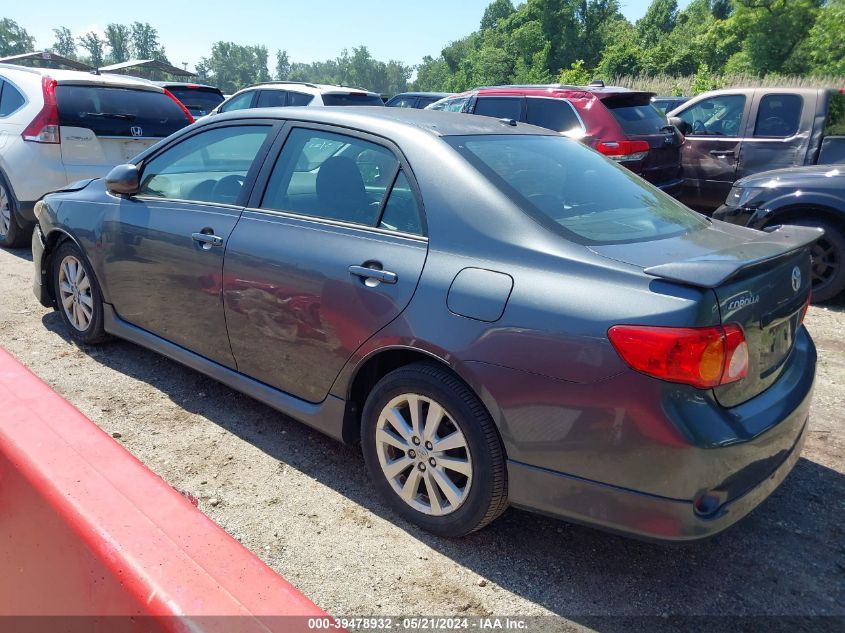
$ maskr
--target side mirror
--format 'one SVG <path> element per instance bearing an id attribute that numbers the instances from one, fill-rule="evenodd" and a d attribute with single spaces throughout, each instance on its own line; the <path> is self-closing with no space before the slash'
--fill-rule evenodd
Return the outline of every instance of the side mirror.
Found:
<path id="1" fill-rule="evenodd" d="M 130 164 L 123 164 L 115 167 L 110 171 L 106 177 L 106 187 L 109 192 L 117 195 L 130 196 L 136 194 L 140 190 L 139 171 L 136 165 Z"/>
<path id="2" fill-rule="evenodd" d="M 681 133 L 685 135 L 692 131 L 688 123 L 679 117 L 673 117 L 668 118 L 669 123 L 678 129 Z"/>

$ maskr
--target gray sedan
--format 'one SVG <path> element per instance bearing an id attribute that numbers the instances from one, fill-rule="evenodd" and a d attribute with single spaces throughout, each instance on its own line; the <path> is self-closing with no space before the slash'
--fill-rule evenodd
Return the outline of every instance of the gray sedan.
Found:
<path id="1" fill-rule="evenodd" d="M 360 442 L 374 486 L 404 519 L 434 533 L 455 537 L 479 529 L 500 515 L 509 504 L 640 537 L 680 541 L 705 537 L 726 528 L 757 506 L 790 473 L 805 438 L 816 362 L 815 347 L 802 323 L 810 291 L 810 246 L 820 233 L 808 227 L 784 227 L 765 233 L 706 219 L 581 144 L 540 128 L 468 115 L 390 108 L 250 110 L 218 116 L 181 131 L 100 180 L 78 183 L 39 202 L 33 244 L 36 294 L 44 305 L 56 307 L 75 341 L 92 345 L 116 336 L 160 352 L 345 442 Z"/>

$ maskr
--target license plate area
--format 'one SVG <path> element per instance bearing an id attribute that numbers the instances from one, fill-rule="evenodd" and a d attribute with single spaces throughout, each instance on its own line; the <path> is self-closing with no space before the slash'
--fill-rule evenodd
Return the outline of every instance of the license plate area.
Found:
<path id="1" fill-rule="evenodd" d="M 760 366 L 763 371 L 761 377 L 765 377 L 777 369 L 790 352 L 795 338 L 795 326 L 792 317 L 777 324 L 770 326 L 762 331 L 760 343 Z"/>

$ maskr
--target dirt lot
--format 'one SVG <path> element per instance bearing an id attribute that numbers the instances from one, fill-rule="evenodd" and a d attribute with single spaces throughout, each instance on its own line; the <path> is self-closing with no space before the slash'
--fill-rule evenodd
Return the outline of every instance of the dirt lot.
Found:
<path id="1" fill-rule="evenodd" d="M 106 431 L 121 433 L 120 442 L 175 487 L 197 495 L 202 510 L 318 604 L 336 616 L 373 615 L 562 615 L 572 627 L 615 628 L 609 620 L 595 620 L 590 616 L 649 615 L 845 615 L 845 388 L 845 302 L 811 310 L 807 322 L 819 348 L 820 360 L 811 433 L 801 461 L 782 487 L 744 522 L 706 543 L 670 547 L 641 543 L 514 510 L 480 533 L 455 541 L 431 537 L 396 518 L 372 493 L 358 449 L 338 444 L 256 402 L 171 361 L 123 341 L 83 350 L 68 341 L 57 314 L 41 308 L 30 291 L 31 265 L 27 251 L 0 251 L 0 343 Z"/>

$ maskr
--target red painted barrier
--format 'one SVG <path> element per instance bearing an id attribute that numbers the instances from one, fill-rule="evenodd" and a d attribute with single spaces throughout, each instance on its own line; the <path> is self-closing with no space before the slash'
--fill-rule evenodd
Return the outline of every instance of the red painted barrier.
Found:
<path id="1" fill-rule="evenodd" d="M 48 630 L 70 630 L 74 621 L 80 626 L 72 630 L 132 631 L 308 631 L 310 617 L 326 617 L 324 612 L 264 564 L 5 351 L 0 349 L 0 600 L 0 630 L 43 630 L 44 616 L 60 616 Z"/>

